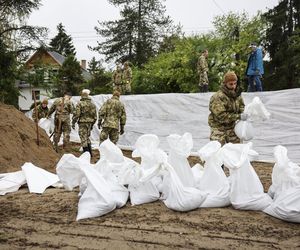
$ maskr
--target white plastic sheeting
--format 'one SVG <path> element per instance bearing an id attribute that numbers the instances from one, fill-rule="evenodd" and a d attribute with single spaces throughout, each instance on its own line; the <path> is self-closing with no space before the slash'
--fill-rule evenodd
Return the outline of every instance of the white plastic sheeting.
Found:
<path id="1" fill-rule="evenodd" d="M 121 96 L 121 101 L 125 104 L 125 108 L 127 113 L 127 122 L 125 128 L 125 134 L 121 135 L 118 143 L 122 147 L 132 149 L 138 137 L 143 134 L 156 134 L 160 141 L 160 148 L 166 151 L 169 147 L 166 138 L 171 134 L 183 134 L 187 132 L 191 133 L 193 138 L 193 152 L 197 151 L 209 141 L 210 129 L 207 122 L 209 113 L 208 107 L 210 98 L 213 93 L 177 94 L 169 93 L 171 94 L 135 95 L 131 95 Z M 274 161 L 272 153 L 274 147 L 280 144 L 287 147 L 291 159 L 300 164 L 300 89 L 292 89 L 288 90 L 248 93 L 242 93 L 246 105 L 251 103 L 254 97 L 258 96 L 271 115 L 269 120 L 257 122 L 253 122 L 254 130 L 254 137 L 252 140 L 256 150 L 259 154 L 259 160 L 263 160 Z M 105 100 L 109 99 L 112 95 L 97 95 L 91 97 L 99 110 Z M 94 143 L 99 144 L 99 131 L 95 124 L 91 136 Z M 79 142 L 79 137 L 77 131 L 72 130 L 71 136 L 71 140 Z M 73 97 L 72 100 L 76 104 L 81 97 Z M 54 102 L 50 99 L 49 103 L 50 105 Z"/>

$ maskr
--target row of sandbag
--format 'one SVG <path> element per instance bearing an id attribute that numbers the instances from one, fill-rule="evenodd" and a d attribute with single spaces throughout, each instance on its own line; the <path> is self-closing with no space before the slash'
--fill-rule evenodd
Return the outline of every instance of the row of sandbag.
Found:
<path id="1" fill-rule="evenodd" d="M 89 154 L 84 154 L 78 158 L 72 155 L 64 155 L 57 166 L 57 173 L 64 186 L 71 191 L 75 186 L 80 186 L 80 196 L 77 220 L 85 218 L 100 216 L 126 204 L 129 196 L 132 205 L 137 205 L 161 199 L 168 208 L 178 211 L 187 211 L 202 207 L 223 207 L 231 204 L 235 209 L 254 210 L 260 210 L 281 219 L 294 222 L 300 222 L 300 195 L 299 191 L 300 185 L 300 168 L 288 160 L 286 149 L 280 146 L 276 147 L 274 151 L 276 162 L 272 176 L 273 183 L 268 194 L 264 193 L 262 185 L 250 162 L 257 157 L 257 153 L 252 149 L 252 144 L 227 144 L 221 148 L 219 142 L 210 142 L 198 151 L 200 157 L 205 163 L 204 169 L 199 163 L 190 168 L 187 158 L 192 148 L 192 139 L 190 133 L 186 133 L 182 136 L 172 134 L 167 138 L 170 148 L 169 156 L 159 148 L 159 141 L 156 135 L 143 135 L 137 141 L 133 153 L 133 157 L 141 157 L 141 165 L 123 156 L 121 150 L 108 140 L 100 145 L 101 159 L 94 165 L 89 163 Z M 221 168 L 223 164 L 230 169 L 230 176 L 228 179 Z M 129 185 L 126 189 L 124 185 Z"/>

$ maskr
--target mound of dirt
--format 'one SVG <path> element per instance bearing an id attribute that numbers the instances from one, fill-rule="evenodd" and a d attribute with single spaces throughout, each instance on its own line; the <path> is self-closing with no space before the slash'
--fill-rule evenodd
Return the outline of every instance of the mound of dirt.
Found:
<path id="1" fill-rule="evenodd" d="M 34 122 L 12 106 L 6 105 L 0 103 L 0 173 L 6 173 L 20 170 L 20 167 L 26 162 L 31 162 L 35 165 L 48 171 L 55 172 L 55 167 L 56 163 L 59 159 L 59 155 L 56 153 L 48 136 L 43 129 L 39 128 L 39 146 L 37 143 L 36 126 Z"/>

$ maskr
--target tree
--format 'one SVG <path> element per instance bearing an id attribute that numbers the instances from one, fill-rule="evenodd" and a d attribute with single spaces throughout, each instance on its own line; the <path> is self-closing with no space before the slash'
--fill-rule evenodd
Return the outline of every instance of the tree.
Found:
<path id="1" fill-rule="evenodd" d="M 94 56 L 90 62 L 89 61 L 88 67 L 88 71 L 92 74 L 92 78 L 83 86 L 90 89 L 93 94 L 107 94 L 112 92 L 111 83 L 110 85 L 112 76 L 111 72 L 106 72 L 104 67 L 102 65 L 102 60 L 97 61 Z"/>
<path id="2" fill-rule="evenodd" d="M 271 59 L 267 67 L 269 73 L 266 80 L 270 88 L 275 89 L 282 89 L 300 87 L 300 46 L 299 42 L 300 38 L 300 0 L 281 0 L 277 6 L 267 12 L 265 16 L 269 24 L 267 31 L 267 41 L 266 46 Z"/>
<path id="3" fill-rule="evenodd" d="M 67 57 L 70 55 L 75 56 L 76 54 L 76 52 L 72 42 L 72 37 L 69 35 L 67 35 L 64 26 L 61 24 L 63 23 L 59 23 L 57 27 L 58 34 L 53 38 L 51 40 L 49 46 L 50 44 L 50 50 L 55 51 L 60 54 L 66 57 Z"/>
<path id="4" fill-rule="evenodd" d="M 19 93 L 17 88 L 15 87 L 16 75 L 16 64 L 15 57 L 14 53 L 10 52 L 0 38 L 0 102 L 17 106 L 18 96 Z"/>
<path id="5" fill-rule="evenodd" d="M 70 55 L 65 60 L 58 72 L 57 79 L 56 77 L 55 84 L 56 92 L 53 94 L 56 96 L 62 96 L 65 92 L 69 92 L 73 95 L 78 95 L 79 93 L 79 87 L 84 81 L 83 77 L 82 76 L 82 71 L 81 67 L 79 63 L 75 58 L 74 56 Z"/>
<path id="6" fill-rule="evenodd" d="M 114 59 L 117 61 L 123 62 L 127 60 L 140 67 L 151 57 L 157 54 L 160 42 L 166 34 L 171 33 L 173 28 L 171 19 L 167 16 L 165 16 L 165 7 L 160 0 L 150 0 L 146 1 L 138 0 L 108 0 L 113 4 L 122 8 L 120 12 L 121 19 L 115 21 L 111 21 L 99 23 L 101 27 L 95 27 L 98 34 L 107 40 L 103 42 L 98 42 L 98 46 L 91 48 L 93 50 L 106 55 L 106 60 L 110 61 Z"/>

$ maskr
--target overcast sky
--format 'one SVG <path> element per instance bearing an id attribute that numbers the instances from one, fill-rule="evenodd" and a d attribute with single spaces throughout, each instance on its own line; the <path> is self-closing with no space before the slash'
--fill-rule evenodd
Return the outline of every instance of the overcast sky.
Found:
<path id="1" fill-rule="evenodd" d="M 119 10 L 115 7 L 109 4 L 107 0 L 87 0 L 83 1 L 77 0 L 41 0 L 42 6 L 36 11 L 32 13 L 29 19 L 29 24 L 47 27 L 49 30 L 49 38 L 53 38 L 57 34 L 56 27 L 60 22 L 64 25 L 67 34 L 71 35 L 73 39 L 73 43 L 77 52 L 76 56 L 78 60 L 86 59 L 88 62 L 94 55 L 97 59 L 101 58 L 99 54 L 88 49 L 87 45 L 95 46 L 97 40 L 99 40 L 94 29 L 98 22 L 113 20 L 119 18 Z M 251 16 L 255 15 L 259 10 L 264 11 L 277 5 L 280 0 L 202 0 L 166 0 L 165 3 L 167 11 L 167 15 L 171 17 L 175 24 L 181 24 L 186 35 L 189 35 L 204 32 L 213 29 L 212 22 L 213 18 L 218 15 L 225 14 L 231 11 L 238 12 L 247 12 Z"/>

